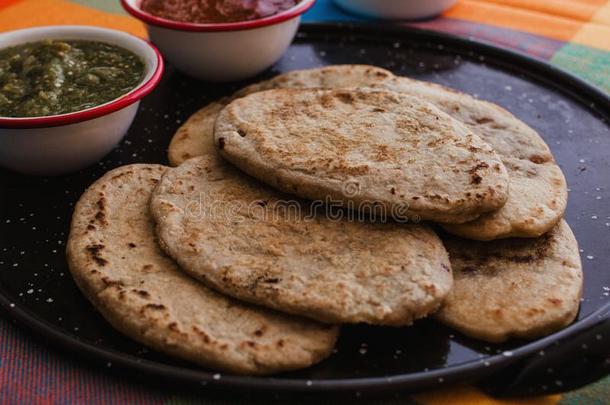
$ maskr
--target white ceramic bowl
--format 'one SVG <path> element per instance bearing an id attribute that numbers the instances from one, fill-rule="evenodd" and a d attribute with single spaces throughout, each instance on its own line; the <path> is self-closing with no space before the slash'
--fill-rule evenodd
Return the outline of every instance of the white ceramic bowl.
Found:
<path id="1" fill-rule="evenodd" d="M 304 0 L 286 11 L 264 18 L 244 22 L 199 24 L 173 21 L 157 17 L 141 10 L 139 6 L 141 0 L 120 0 L 125 10 L 146 24 L 150 40 L 159 48 L 166 60 L 188 75 L 203 80 L 222 82 L 240 80 L 253 76 L 265 70 L 278 60 L 293 40 L 300 21 L 300 16 L 314 4 L 316 0 Z"/>
<path id="2" fill-rule="evenodd" d="M 451 7 L 458 0 L 334 0 L 338 5 L 348 11 L 353 13 L 376 18 L 404 20 L 421 19 L 431 17 L 439 14 Z"/>
<path id="3" fill-rule="evenodd" d="M 45 39 L 73 39 L 99 41 L 118 45 L 138 55 L 145 64 L 144 78 L 138 86 L 128 93 L 110 102 L 81 111 L 53 116 L 20 118 L 0 117 L 0 165 L 24 173 L 40 175 L 56 175 L 81 169 L 99 160 L 112 149 L 122 138 L 131 124 L 138 108 L 139 100 L 150 92 L 158 84 L 163 72 L 163 61 L 159 52 L 147 42 L 129 34 L 119 31 L 87 26 L 49 26 L 14 31 L 0 34 L 0 49 L 24 43 Z"/>

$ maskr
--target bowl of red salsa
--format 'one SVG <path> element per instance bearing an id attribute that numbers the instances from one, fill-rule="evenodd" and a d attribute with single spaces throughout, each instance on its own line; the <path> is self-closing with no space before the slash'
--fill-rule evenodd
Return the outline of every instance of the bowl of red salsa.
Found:
<path id="1" fill-rule="evenodd" d="M 197 0 L 121 0 L 121 4 L 127 12 L 144 22 L 147 28 L 150 40 L 159 48 L 166 60 L 185 73 L 201 80 L 218 81 L 232 81 L 244 79 L 255 75 L 265 70 L 278 60 L 290 44 L 298 28 L 301 15 L 314 5 L 315 0 L 209 0 L 205 2 Z"/>

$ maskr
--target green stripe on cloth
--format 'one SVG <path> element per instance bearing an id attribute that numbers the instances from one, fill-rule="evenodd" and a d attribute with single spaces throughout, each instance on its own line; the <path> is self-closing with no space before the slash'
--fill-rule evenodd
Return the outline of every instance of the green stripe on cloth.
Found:
<path id="1" fill-rule="evenodd" d="M 71 2 L 80 4 L 81 5 L 93 8 L 107 12 L 117 14 L 126 14 L 121 5 L 119 0 L 70 0 Z"/>
<path id="2" fill-rule="evenodd" d="M 586 387 L 563 395 L 558 405 L 579 405 L 583 404 L 592 405 L 605 405 L 609 403 L 610 399 L 610 378 L 608 377 L 598 382 L 590 385 Z"/>
<path id="3" fill-rule="evenodd" d="M 610 52 L 608 52 L 576 44 L 566 44 L 549 60 L 554 64 L 586 80 L 610 93 Z"/>

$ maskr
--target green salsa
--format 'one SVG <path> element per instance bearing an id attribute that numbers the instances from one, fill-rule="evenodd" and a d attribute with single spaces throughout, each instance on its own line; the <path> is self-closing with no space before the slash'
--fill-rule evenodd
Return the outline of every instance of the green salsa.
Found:
<path id="1" fill-rule="evenodd" d="M 132 52 L 118 46 L 101 42 L 78 40 L 43 40 L 11 47 L 0 50 L 0 116 L 11 117 L 31 117 L 63 114 L 82 110 L 103 104 L 119 97 L 135 88 L 144 76 L 144 65 L 141 59 Z"/>

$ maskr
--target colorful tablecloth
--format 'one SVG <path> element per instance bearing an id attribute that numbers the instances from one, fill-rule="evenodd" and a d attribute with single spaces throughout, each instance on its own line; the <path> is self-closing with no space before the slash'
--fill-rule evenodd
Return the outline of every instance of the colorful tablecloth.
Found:
<path id="1" fill-rule="evenodd" d="M 610 0 L 460 0 L 457 5 L 436 19 L 408 24 L 474 38 L 517 50 L 546 60 L 571 72 L 610 92 Z M 91 367 L 76 358 L 58 353 L 25 330 L 13 324 L 0 314 L 0 404 L 93 403 L 200 403 L 222 402 L 177 391 L 169 391 L 115 377 L 106 371 Z M 64 24 L 86 24 L 104 26 L 128 31 L 141 36 L 147 35 L 142 25 L 125 14 L 116 0 L 0 0 L 0 31 L 43 25 Z M 391 402 L 399 404 L 413 403 L 434 404 L 610 404 L 610 377 L 581 390 L 560 396 L 550 396 L 518 401 L 497 401 L 470 387 L 451 388 L 412 396 L 400 396 Z M 316 6 L 305 15 L 304 21 L 342 21 L 363 19 L 346 13 L 335 7 L 330 0 L 318 0 Z"/>

